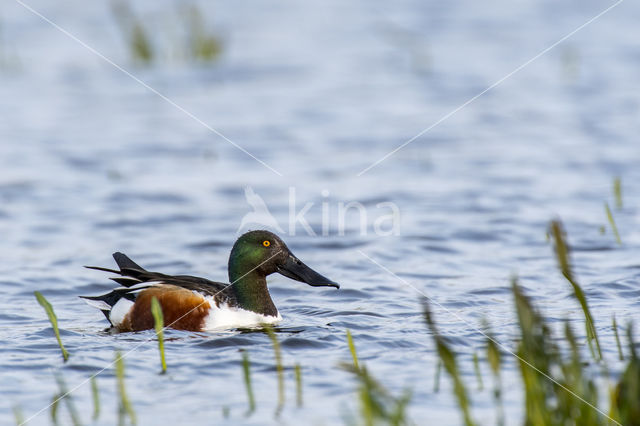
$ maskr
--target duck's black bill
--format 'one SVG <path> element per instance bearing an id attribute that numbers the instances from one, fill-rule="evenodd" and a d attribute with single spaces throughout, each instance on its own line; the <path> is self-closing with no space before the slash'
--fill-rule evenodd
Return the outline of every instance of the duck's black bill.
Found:
<path id="1" fill-rule="evenodd" d="M 332 281 L 316 272 L 307 266 L 290 253 L 283 265 L 278 265 L 277 269 L 279 273 L 289 278 L 306 283 L 311 286 L 325 286 L 339 288 L 339 284 Z"/>

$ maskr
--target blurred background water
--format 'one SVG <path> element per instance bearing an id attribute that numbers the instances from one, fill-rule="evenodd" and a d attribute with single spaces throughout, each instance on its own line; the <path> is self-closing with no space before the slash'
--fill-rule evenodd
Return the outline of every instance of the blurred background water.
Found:
<path id="1" fill-rule="evenodd" d="M 12 407 L 20 407 L 26 419 L 48 405 L 58 388 L 53 373 L 60 370 L 71 389 L 112 362 L 115 350 L 136 350 L 126 357 L 128 391 L 141 423 L 337 424 L 357 412 L 356 383 L 338 364 L 350 360 L 344 329 L 351 329 L 360 355 L 375 376 L 394 392 L 412 388 L 411 418 L 417 423 L 461 424 L 448 379 L 434 392 L 437 358 L 421 314 L 420 294 L 366 258 L 365 253 L 442 305 L 433 309 L 441 330 L 458 350 L 463 375 L 475 384 L 471 355 L 483 351 L 484 339 L 477 331 L 483 317 L 493 325 L 497 340 L 511 346 L 517 334 L 508 277 L 515 273 L 554 326 L 568 318 L 584 341 L 583 317 L 568 285 L 559 274 L 546 233 L 548 220 L 560 216 L 566 224 L 578 277 L 588 296 L 607 357 L 615 373 L 616 348 L 609 321 L 614 313 L 620 323 L 638 319 L 639 178 L 640 58 L 637 2 L 624 2 L 367 172 L 360 172 L 608 7 L 607 1 L 451 1 L 207 2 L 141 1 L 130 4 L 129 15 L 118 19 L 112 2 L 26 2 L 35 10 L 185 110 L 181 110 L 13 0 L 0 4 L 0 339 L 0 423 L 13 423 Z M 82 264 L 112 265 L 110 253 L 121 250 L 149 269 L 225 280 L 227 256 L 244 215 L 252 210 L 244 195 L 248 185 L 262 198 L 284 231 L 289 246 L 304 262 L 343 285 L 340 290 L 311 288 L 276 275 L 269 280 L 273 298 L 285 320 L 279 333 L 286 367 L 287 403 L 278 419 L 272 417 L 278 398 L 271 342 L 263 333 L 167 333 L 168 376 L 160 376 L 156 343 L 151 332 L 109 334 L 102 314 L 75 297 L 108 291 L 112 286 L 105 276 L 82 268 Z M 508 359 L 504 381 L 507 424 L 520 424 L 522 402 L 516 361 Z M 71 359 L 64 366 L 49 324 L 32 291 L 41 290 L 55 308 Z M 114 424 L 117 413 L 113 367 L 98 376 L 103 411 L 98 424 Z M 495 423 L 488 367 L 484 363 L 485 392 L 473 392 L 474 417 L 483 424 Z M 400 209 L 399 235 L 377 236 L 373 224 L 388 201 Z M 247 417 L 240 348 L 249 351 L 258 411 Z M 617 245 L 603 209 L 606 201 L 613 209 L 612 181 L 621 177 L 624 205 L 613 210 L 623 243 Z M 355 210 L 346 217 L 344 236 L 339 230 L 338 204 L 359 201 L 368 213 L 365 234 Z M 131 35 L 137 21 L 153 50 L 150 61 L 132 54 Z M 299 224 L 289 229 L 291 191 L 295 191 L 295 213 L 311 202 L 306 218 L 318 236 L 312 236 Z M 82 417 L 88 422 L 92 408 L 88 382 L 72 394 Z M 305 404 L 301 409 L 294 405 L 293 364 L 302 365 Z M 202 25 L 210 56 L 190 52 L 196 26 Z M 269 166 L 263 165 L 202 124 L 213 128 Z M 49 424 L 47 409 L 28 424 Z M 323 221 L 322 203 L 329 207 L 329 222 Z"/>

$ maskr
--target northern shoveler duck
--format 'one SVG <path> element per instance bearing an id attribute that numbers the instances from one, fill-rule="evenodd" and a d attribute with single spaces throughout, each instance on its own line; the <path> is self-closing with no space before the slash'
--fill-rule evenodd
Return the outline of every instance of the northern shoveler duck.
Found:
<path id="1" fill-rule="evenodd" d="M 197 277 L 180 275 L 174 276 L 145 270 L 125 255 L 119 252 L 112 254 L 120 270 L 89 266 L 87 268 L 110 272 L 120 276 L 110 278 L 123 286 L 101 296 L 81 296 L 91 305 L 99 308 L 114 327 L 121 331 L 136 331 L 154 328 L 154 322 L 150 307 L 152 299 L 156 297 L 162 308 L 165 326 L 180 330 L 203 331 L 224 328 L 255 326 L 264 323 L 277 323 L 282 319 L 271 298 L 267 287 L 266 276 L 277 272 L 289 278 L 315 286 L 326 286 L 339 288 L 338 284 L 319 274 L 300 261 L 279 237 L 268 231 L 260 230 L 246 233 L 238 238 L 231 251 L 228 264 L 230 285 Z"/>

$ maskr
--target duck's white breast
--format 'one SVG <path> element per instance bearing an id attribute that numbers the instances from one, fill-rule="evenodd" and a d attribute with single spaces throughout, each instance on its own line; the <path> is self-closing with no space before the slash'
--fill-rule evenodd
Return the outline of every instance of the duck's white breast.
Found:
<path id="1" fill-rule="evenodd" d="M 204 331 L 218 330 L 231 328 L 254 327 L 263 324 L 275 324 L 283 320 L 279 312 L 276 316 L 266 316 L 258 313 L 229 306 L 226 304 L 221 304 L 218 307 L 213 300 L 209 300 L 211 307 L 208 314 L 205 318 Z"/>

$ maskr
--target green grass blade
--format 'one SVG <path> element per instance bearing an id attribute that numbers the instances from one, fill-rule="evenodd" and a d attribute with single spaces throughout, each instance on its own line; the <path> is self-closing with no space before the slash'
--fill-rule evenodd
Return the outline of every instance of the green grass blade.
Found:
<path id="1" fill-rule="evenodd" d="M 629 360 L 625 369 L 620 378 L 616 388 L 614 401 L 615 409 L 610 410 L 618 415 L 621 424 L 626 425 L 636 426 L 640 424 L 640 404 L 637 402 L 640 401 L 640 362 L 633 339 L 632 323 L 627 326 L 627 336 L 629 348 Z"/>
<path id="2" fill-rule="evenodd" d="M 424 314 L 425 320 L 431 332 L 436 345 L 437 352 L 444 368 L 451 378 L 454 385 L 454 394 L 458 402 L 459 407 L 462 411 L 464 424 L 467 426 L 475 425 L 470 412 L 470 402 L 466 388 L 461 378 L 456 360 L 455 355 L 437 329 L 436 323 L 432 317 L 429 306 L 428 301 L 424 300 Z"/>
<path id="3" fill-rule="evenodd" d="M 62 397 L 62 395 L 58 393 L 57 393 L 52 397 L 52 401 L 50 407 L 50 414 L 51 422 L 52 424 L 57 426 L 59 424 L 58 419 L 58 409 L 60 401 Z"/>
<path id="4" fill-rule="evenodd" d="M 561 272 L 573 288 L 574 295 L 579 302 L 585 318 L 585 323 L 587 338 L 594 359 L 598 360 L 602 360 L 602 354 L 598 337 L 593 318 L 589 309 L 585 294 L 580 286 L 574 278 L 569 258 L 569 250 L 565 240 L 565 233 L 562 224 L 559 220 L 553 220 L 550 225 L 555 244 L 555 252 Z M 597 352 L 597 357 L 591 342 L 595 342 L 595 348 Z"/>
<path id="5" fill-rule="evenodd" d="M 96 421 L 99 417 L 100 413 L 100 404 L 99 393 L 96 376 L 92 376 L 94 377 L 91 377 L 91 385 L 93 405 L 94 408 L 93 413 L 92 419 Z"/>
<path id="6" fill-rule="evenodd" d="M 136 22 L 131 29 L 130 38 L 129 40 L 131 49 L 133 54 L 136 59 L 146 64 L 152 62 L 154 57 L 153 49 L 148 34 L 141 22 Z"/>
<path id="7" fill-rule="evenodd" d="M 499 349 L 497 345 L 493 339 L 487 339 L 487 353 L 489 364 L 493 373 L 496 377 L 500 375 L 500 369 L 501 357 Z"/>
<path id="8" fill-rule="evenodd" d="M 438 393 L 440 388 L 440 380 L 442 367 L 442 363 L 439 359 L 436 366 L 436 370 L 434 380 L 434 393 Z"/>
<path id="9" fill-rule="evenodd" d="M 366 426 L 373 426 L 375 415 L 383 413 L 383 408 L 378 404 L 376 403 L 375 396 L 375 388 L 370 380 L 368 380 L 368 373 L 366 368 L 357 368 L 355 371 L 361 382 L 359 393 L 361 411 L 361 415 Z"/>
<path id="10" fill-rule="evenodd" d="M 539 313 L 534 307 L 529 297 L 526 296 L 518 284 L 514 276 L 511 283 L 520 331 L 520 339 L 517 352 L 525 396 L 525 420 L 522 424 L 533 425 L 540 425 L 555 424 L 552 420 L 554 413 L 548 403 L 550 399 L 555 396 L 551 387 L 551 383 L 545 376 L 550 377 L 557 349 L 550 337 L 550 331 Z"/>
<path id="11" fill-rule="evenodd" d="M 605 202 L 604 205 L 606 214 L 611 227 L 617 242 L 620 245 L 622 245 L 622 241 L 619 234 L 613 215 L 609 207 L 608 203 Z"/>
<path id="12" fill-rule="evenodd" d="M 162 308 L 157 298 L 153 297 L 151 301 L 151 310 L 154 320 L 154 326 L 155 330 L 158 340 L 158 345 L 159 349 L 162 372 L 163 373 L 167 372 L 167 367 L 165 358 L 164 343 L 164 320 L 163 315 Z"/>
<path id="13" fill-rule="evenodd" d="M 474 352 L 473 357 L 474 368 L 476 377 L 478 384 L 478 391 L 482 391 L 484 389 L 482 377 L 479 366 L 479 359 L 477 353 L 478 352 Z"/>
<path id="14" fill-rule="evenodd" d="M 633 327 L 632 323 L 629 323 L 627 327 L 627 337 L 629 344 L 629 349 L 630 355 L 633 360 L 637 360 L 638 358 L 633 339 Z"/>
<path id="15" fill-rule="evenodd" d="M 616 319 L 614 314 L 612 321 L 612 324 L 614 332 L 617 348 L 619 356 L 619 360 L 623 361 L 624 360 L 624 356 L 622 350 L 620 339 L 619 337 L 617 324 Z"/>
<path id="16" fill-rule="evenodd" d="M 617 209 L 621 209 L 623 206 L 622 187 L 621 182 L 621 178 L 619 177 L 615 177 L 613 185 L 613 189 L 616 206 Z"/>
<path id="17" fill-rule="evenodd" d="M 250 370 L 250 362 L 248 354 L 246 351 L 243 351 L 242 360 L 244 381 L 248 399 L 249 407 L 247 414 L 248 416 L 255 411 L 255 400 L 252 385 Z"/>
<path id="18" fill-rule="evenodd" d="M 69 354 L 65 348 L 62 342 L 58 326 L 57 318 L 54 311 L 52 306 L 46 299 L 39 291 L 35 291 L 34 294 L 38 302 L 44 309 L 48 317 L 54 331 L 57 341 L 62 352 L 63 357 L 65 362 L 69 359 Z"/>
<path id="19" fill-rule="evenodd" d="M 222 44 L 216 36 L 206 31 L 207 26 L 204 21 L 202 14 L 197 6 L 194 5 L 189 8 L 187 15 L 187 28 L 189 32 L 190 50 L 192 59 L 199 60 L 203 62 L 211 62 L 217 58 L 222 51 Z"/>
<path id="20" fill-rule="evenodd" d="M 497 415 L 497 425 L 504 425 L 504 411 L 502 401 L 502 387 L 500 374 L 501 356 L 499 349 L 492 335 L 488 334 L 489 338 L 487 340 L 487 357 L 493 374 L 494 382 L 494 390 L 493 388 L 494 399 Z"/>
<path id="21" fill-rule="evenodd" d="M 355 375 L 359 383 L 358 391 L 358 395 L 360 403 L 360 417 L 364 425 L 371 426 L 378 424 L 401 425 L 411 424 L 407 418 L 406 408 L 411 398 L 411 392 L 405 391 L 401 397 L 395 397 L 380 383 L 369 373 L 365 366 L 359 363 L 357 358 L 355 346 L 352 338 L 350 332 L 347 332 L 347 338 L 353 361 L 351 364 L 343 363 L 341 367 Z"/>
<path id="22" fill-rule="evenodd" d="M 125 381 L 125 367 L 124 360 L 120 352 L 118 351 L 115 358 L 115 368 L 117 383 L 117 390 L 119 397 L 119 417 L 122 421 L 125 415 L 128 415 L 132 424 L 137 424 L 137 420 L 135 412 L 131 403 L 127 395 Z"/>
<path id="23" fill-rule="evenodd" d="M 297 407 L 302 407 L 303 405 L 303 396 L 302 377 L 302 373 L 300 364 L 296 364 L 294 367 L 295 378 L 296 384 L 296 397 Z"/>
<path id="24" fill-rule="evenodd" d="M 155 52 L 150 39 L 141 21 L 134 13 L 131 9 L 128 3 L 122 0 L 112 1 L 112 8 L 116 22 L 126 41 L 133 60 L 139 63 L 147 65 L 153 61 L 155 56 Z"/>
<path id="25" fill-rule="evenodd" d="M 272 343 L 274 351 L 278 381 L 278 406 L 275 414 L 279 414 L 281 410 L 284 405 L 285 399 L 284 374 L 284 370 L 282 362 L 282 357 L 280 345 L 272 326 L 266 326 L 265 329 Z"/>
<path id="26" fill-rule="evenodd" d="M 14 405 L 12 408 L 14 416 L 15 421 L 17 426 L 21 426 L 23 425 L 25 421 L 22 409 L 19 405 Z"/>
<path id="27" fill-rule="evenodd" d="M 82 424 L 79 418 L 79 416 L 74 404 L 70 393 L 67 388 L 66 384 L 61 374 L 56 374 L 55 376 L 59 389 L 59 396 L 61 400 L 63 400 L 68 411 L 73 425 L 78 426 Z M 56 416 L 52 408 L 52 418 Z M 60 400 L 56 401 L 59 402 Z"/>
<path id="28" fill-rule="evenodd" d="M 347 329 L 346 332 L 349 349 L 352 357 L 353 363 L 353 365 L 355 369 L 359 369 L 359 365 L 358 358 L 356 350 L 350 330 Z"/>
<path id="29" fill-rule="evenodd" d="M 609 400 L 609 406 L 610 408 L 608 413 L 608 417 L 617 423 L 609 422 L 609 425 L 620 424 L 620 415 L 617 404 L 618 396 L 618 392 L 616 387 L 609 386 L 609 396 L 608 394 Z"/>

